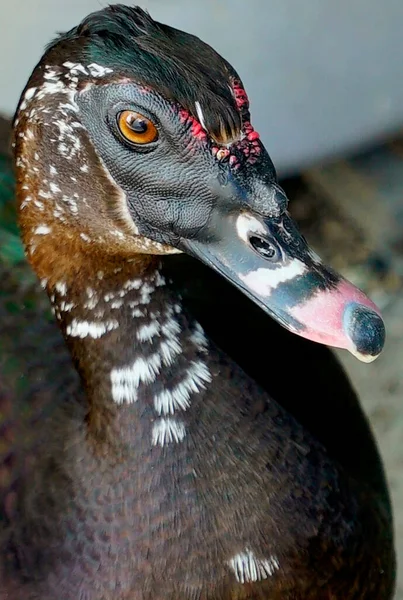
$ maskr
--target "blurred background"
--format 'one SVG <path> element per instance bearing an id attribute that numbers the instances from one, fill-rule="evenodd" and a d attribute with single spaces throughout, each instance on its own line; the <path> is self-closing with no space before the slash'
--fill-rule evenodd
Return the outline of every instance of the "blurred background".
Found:
<path id="1" fill-rule="evenodd" d="M 359 393 L 378 439 L 393 495 L 399 562 L 403 562 L 403 300 L 401 292 L 403 267 L 403 0 L 251 0 L 246 3 L 241 0 L 137 0 L 157 19 L 200 36 L 228 59 L 238 71 L 249 94 L 254 125 L 271 155 L 290 200 L 290 209 L 309 241 L 323 257 L 371 296 L 383 310 L 388 333 L 388 341 L 383 355 L 372 365 L 363 365 L 343 352 L 339 355 Z M 20 93 L 45 44 L 58 32 L 71 28 L 85 15 L 106 5 L 105 0 L 0 0 L 0 113 L 7 118 L 12 115 Z M 0 160 L 8 134 L 7 121 L 0 121 Z M 396 599 L 403 600 L 403 576 L 401 568 Z"/>

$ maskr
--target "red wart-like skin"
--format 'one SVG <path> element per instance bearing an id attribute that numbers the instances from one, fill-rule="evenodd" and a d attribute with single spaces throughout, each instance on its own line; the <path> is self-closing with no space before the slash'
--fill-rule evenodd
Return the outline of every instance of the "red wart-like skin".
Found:
<path id="1" fill-rule="evenodd" d="M 235 170 L 240 168 L 241 164 L 247 164 L 252 165 L 256 162 L 261 152 L 260 135 L 253 127 L 250 121 L 249 110 L 249 100 L 247 94 L 239 80 L 233 79 L 231 87 L 236 100 L 236 104 L 241 114 L 245 117 L 242 121 L 242 127 L 239 140 L 232 140 L 229 144 L 219 145 L 212 139 L 211 152 L 221 161 L 228 160 L 231 167 Z M 209 138 L 208 132 L 204 128 L 201 122 L 193 116 L 187 110 L 180 108 L 179 113 L 181 120 L 189 125 L 189 130 L 192 138 L 201 142 L 206 142 Z M 243 155 L 244 161 L 240 162 L 238 152 Z"/>

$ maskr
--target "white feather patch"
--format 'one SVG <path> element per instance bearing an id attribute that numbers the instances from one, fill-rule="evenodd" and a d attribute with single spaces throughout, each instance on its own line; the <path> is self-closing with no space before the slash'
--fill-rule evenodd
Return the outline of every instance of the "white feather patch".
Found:
<path id="1" fill-rule="evenodd" d="M 169 414 L 173 415 L 176 409 L 186 410 L 190 405 L 190 398 L 193 393 L 198 393 L 205 388 L 205 384 L 211 382 L 212 378 L 210 372 L 205 364 L 200 361 L 193 361 L 186 374 L 185 378 L 171 390 L 164 390 L 155 396 L 154 401 L 155 410 L 159 415 L 163 414 L 165 415 Z"/>
<path id="2" fill-rule="evenodd" d="M 139 342 L 145 342 L 150 341 L 156 336 L 160 334 L 160 326 L 159 321 L 155 320 L 140 326 L 137 332 L 137 338 Z"/>
<path id="3" fill-rule="evenodd" d="M 195 103 L 195 106 L 198 118 L 201 125 L 206 132 L 207 130 L 203 114 L 200 103 L 197 100 Z"/>
<path id="4" fill-rule="evenodd" d="M 186 435 L 185 427 L 183 423 L 174 419 L 166 418 L 160 418 L 153 424 L 152 435 L 152 442 L 154 446 L 158 445 L 162 447 L 170 443 L 183 441 Z"/>
<path id="5" fill-rule="evenodd" d="M 82 321 L 75 319 L 66 327 L 66 334 L 72 337 L 84 338 L 89 337 L 96 339 L 101 337 L 105 334 L 119 327 L 119 323 L 115 320 L 111 320 L 104 322 L 96 322 Z"/>
<path id="6" fill-rule="evenodd" d="M 154 382 L 161 369 L 161 358 L 158 352 L 146 358 L 140 356 L 131 366 L 120 368 L 114 368 L 111 372 L 112 395 L 115 402 L 119 404 L 124 402 L 131 403 L 137 400 L 137 390 L 141 382 L 148 384 Z"/>
<path id="7" fill-rule="evenodd" d="M 39 225 L 34 229 L 33 233 L 37 235 L 46 235 L 52 231 L 51 227 L 50 227 L 46 225 Z"/>
<path id="8" fill-rule="evenodd" d="M 276 289 L 281 284 L 305 273 L 306 267 L 304 263 L 297 259 L 293 259 L 287 265 L 272 269 L 262 267 L 250 272 L 245 275 L 239 274 L 240 280 L 251 290 L 263 297 L 269 297 L 272 291 Z"/>
<path id="9" fill-rule="evenodd" d="M 276 557 L 272 556 L 267 559 L 258 559 L 251 550 L 247 549 L 244 551 L 234 556 L 228 563 L 232 570 L 234 571 L 237 581 L 241 583 L 252 582 L 266 579 L 274 574 L 275 571 L 279 569 L 279 563 Z"/>
<path id="10" fill-rule="evenodd" d="M 257 218 L 250 214 L 246 213 L 242 213 L 236 220 L 236 226 L 237 232 L 239 236 L 244 242 L 249 243 L 249 238 L 251 234 L 267 235 L 267 230 L 263 224 Z"/>

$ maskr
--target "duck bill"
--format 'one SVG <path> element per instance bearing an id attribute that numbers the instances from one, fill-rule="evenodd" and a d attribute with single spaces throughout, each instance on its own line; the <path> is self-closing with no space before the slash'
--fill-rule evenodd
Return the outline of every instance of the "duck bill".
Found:
<path id="1" fill-rule="evenodd" d="M 385 339 L 385 328 L 378 308 L 365 294 L 321 262 L 318 256 L 311 250 L 287 213 L 278 218 L 264 218 L 250 212 L 227 215 L 216 213 L 204 230 L 199 232 L 196 239 L 183 241 L 183 249 L 213 268 L 230 281 L 287 329 L 307 339 L 337 348 L 346 349 L 363 362 L 371 362 L 381 353 Z"/>

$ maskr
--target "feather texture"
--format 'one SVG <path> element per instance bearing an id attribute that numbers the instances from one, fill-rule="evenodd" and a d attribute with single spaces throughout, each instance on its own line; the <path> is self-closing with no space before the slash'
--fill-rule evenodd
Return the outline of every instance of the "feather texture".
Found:
<path id="1" fill-rule="evenodd" d="M 9 265 L 21 262 L 24 258 L 24 251 L 19 237 L 19 233 L 17 224 L 14 193 L 15 187 L 14 176 L 10 151 L 10 124 L 8 120 L 0 116 L 0 260 Z"/>

